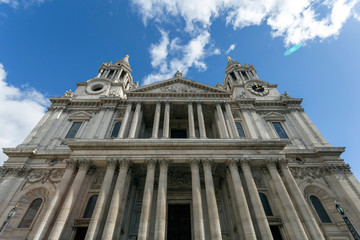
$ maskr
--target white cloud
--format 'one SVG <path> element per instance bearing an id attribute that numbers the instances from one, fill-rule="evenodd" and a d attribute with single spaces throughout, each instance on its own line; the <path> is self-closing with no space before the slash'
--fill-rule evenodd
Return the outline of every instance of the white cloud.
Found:
<path id="1" fill-rule="evenodd" d="M 321 2 L 318 0 L 262 0 L 255 1 L 239 0 L 140 0 L 132 0 L 132 3 L 137 7 L 142 16 L 145 23 L 151 20 L 153 20 L 159 23 L 166 21 L 171 17 L 180 17 L 185 20 L 186 26 L 185 30 L 189 32 L 208 30 L 212 23 L 213 19 L 220 17 L 225 17 L 227 25 L 232 25 L 234 29 L 265 23 L 271 27 L 273 37 L 283 37 L 285 45 L 303 43 L 309 40 L 320 39 L 337 36 L 346 20 L 351 16 L 358 17 L 353 9 L 358 5 L 360 0 L 329 0 Z M 325 16 L 319 17 L 325 13 Z"/>
<path id="2" fill-rule="evenodd" d="M 34 89 L 26 86 L 19 88 L 9 85 L 6 81 L 7 74 L 4 69 L 3 65 L 0 62 L 0 127 L 0 148 L 7 147 L 14 147 L 22 142 L 44 114 L 47 105 L 49 105 L 49 101 L 40 93 Z M 0 164 L 8 158 L 1 152 L 0 155 Z"/>
<path id="3" fill-rule="evenodd" d="M 19 6 L 24 6 L 22 7 L 26 8 L 32 5 L 38 5 L 42 4 L 45 0 L 0 0 L 0 4 L 7 4 L 14 8 L 17 8 Z"/>
<path id="4" fill-rule="evenodd" d="M 210 34 L 206 31 L 200 33 L 185 44 L 181 44 L 179 39 L 175 38 L 170 41 L 168 33 L 160 29 L 161 38 L 158 44 L 152 44 L 149 51 L 152 60 L 151 62 L 152 66 L 156 69 L 154 73 L 152 73 L 145 77 L 144 84 L 149 84 L 170 78 L 179 70 L 185 75 L 190 67 L 194 67 L 200 71 L 206 70 L 207 67 L 204 61 L 204 58 L 211 55 L 215 55 L 220 53 L 220 50 L 213 47 L 210 43 Z M 171 62 L 168 65 L 167 62 Z"/>
<path id="5" fill-rule="evenodd" d="M 236 46 L 236 44 L 231 44 L 229 48 L 226 50 L 226 54 L 227 54 L 234 50 Z"/>

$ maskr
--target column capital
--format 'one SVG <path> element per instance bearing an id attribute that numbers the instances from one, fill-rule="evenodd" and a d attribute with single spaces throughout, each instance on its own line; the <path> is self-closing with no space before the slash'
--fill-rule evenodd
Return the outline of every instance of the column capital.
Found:
<path id="1" fill-rule="evenodd" d="M 71 160 L 67 160 L 66 163 L 66 168 L 70 168 L 75 169 L 77 165 L 77 161 Z"/>
<path id="2" fill-rule="evenodd" d="M 169 165 L 169 163 L 170 161 L 166 159 L 159 159 L 158 161 L 160 168 L 166 168 L 167 169 Z"/>
<path id="3" fill-rule="evenodd" d="M 209 159 L 203 159 L 202 162 L 204 169 L 206 167 L 207 168 L 211 168 L 212 164 L 213 164 L 213 160 Z"/>
<path id="4" fill-rule="evenodd" d="M 78 162 L 78 166 L 79 170 L 88 170 L 91 166 L 92 168 L 93 164 L 92 161 L 88 160 L 79 160 Z"/>
<path id="5" fill-rule="evenodd" d="M 241 166 L 244 167 L 249 167 L 250 165 L 250 159 L 248 158 L 241 158 L 240 161 Z"/>
<path id="6" fill-rule="evenodd" d="M 198 167 L 201 161 L 198 159 L 190 159 L 189 162 L 191 167 Z"/>
<path id="7" fill-rule="evenodd" d="M 275 168 L 276 170 L 277 161 L 276 159 L 270 158 L 266 160 L 266 164 L 268 169 L 273 169 Z"/>
<path id="8" fill-rule="evenodd" d="M 227 163 L 228 167 L 233 167 L 237 168 L 239 163 L 239 159 L 237 159 L 231 158 L 233 159 L 228 159 L 226 163 Z"/>
<path id="9" fill-rule="evenodd" d="M 288 164 L 289 160 L 287 158 L 283 157 L 279 158 L 278 157 L 278 161 L 280 165 L 280 166 L 288 168 Z"/>
<path id="10" fill-rule="evenodd" d="M 117 161 L 115 160 L 106 160 L 107 164 L 107 167 L 113 169 L 115 169 L 117 165 Z"/>
<path id="11" fill-rule="evenodd" d="M 155 168 L 156 164 L 156 160 L 154 159 L 146 159 L 145 162 L 147 166 L 148 169 Z"/>
<path id="12" fill-rule="evenodd" d="M 120 168 L 126 168 L 124 167 L 128 168 L 130 165 L 130 160 L 126 159 L 122 159 L 118 161 Z"/>

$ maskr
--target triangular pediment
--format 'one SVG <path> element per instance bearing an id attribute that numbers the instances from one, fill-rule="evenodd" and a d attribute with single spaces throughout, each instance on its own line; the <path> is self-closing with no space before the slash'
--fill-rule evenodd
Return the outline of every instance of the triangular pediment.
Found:
<path id="1" fill-rule="evenodd" d="M 285 116 L 279 113 L 275 112 L 271 112 L 267 114 L 264 117 L 265 120 L 270 121 L 285 121 Z"/>
<path id="2" fill-rule="evenodd" d="M 69 120 L 89 120 L 92 116 L 93 115 L 84 111 L 78 111 L 80 112 L 76 112 L 69 114 Z"/>
<path id="3" fill-rule="evenodd" d="M 134 93 L 150 93 L 155 94 L 160 93 L 158 94 L 165 93 L 178 93 L 211 94 L 224 94 L 229 93 L 225 90 L 221 89 L 204 84 L 187 79 L 183 78 L 173 78 L 164 81 L 144 86 L 130 91 L 129 94 Z"/>

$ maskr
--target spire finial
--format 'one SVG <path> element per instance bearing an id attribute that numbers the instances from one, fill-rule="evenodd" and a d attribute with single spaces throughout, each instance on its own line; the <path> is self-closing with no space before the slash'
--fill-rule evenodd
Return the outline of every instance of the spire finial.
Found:
<path id="1" fill-rule="evenodd" d="M 228 61 L 231 61 L 231 57 L 229 56 L 227 57 Z"/>
<path id="2" fill-rule="evenodd" d="M 128 60 L 129 59 L 129 55 L 126 55 L 125 58 L 126 59 Z"/>

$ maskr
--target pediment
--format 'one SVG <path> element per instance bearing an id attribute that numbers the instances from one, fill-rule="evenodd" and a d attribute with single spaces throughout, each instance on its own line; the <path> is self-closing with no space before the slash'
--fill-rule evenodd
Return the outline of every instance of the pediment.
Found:
<path id="1" fill-rule="evenodd" d="M 92 116 L 93 115 L 84 111 L 78 111 L 80 112 L 76 112 L 69 114 L 69 120 L 89 120 Z"/>
<path id="2" fill-rule="evenodd" d="M 150 93 L 154 94 L 173 93 L 204 94 L 223 94 L 228 92 L 224 90 L 204 84 L 187 79 L 183 78 L 175 78 L 171 79 L 145 86 L 135 89 L 128 93 Z"/>
<path id="3" fill-rule="evenodd" d="M 267 114 L 264 117 L 265 120 L 270 121 L 285 121 L 285 116 L 282 114 L 275 112 L 271 112 Z"/>

